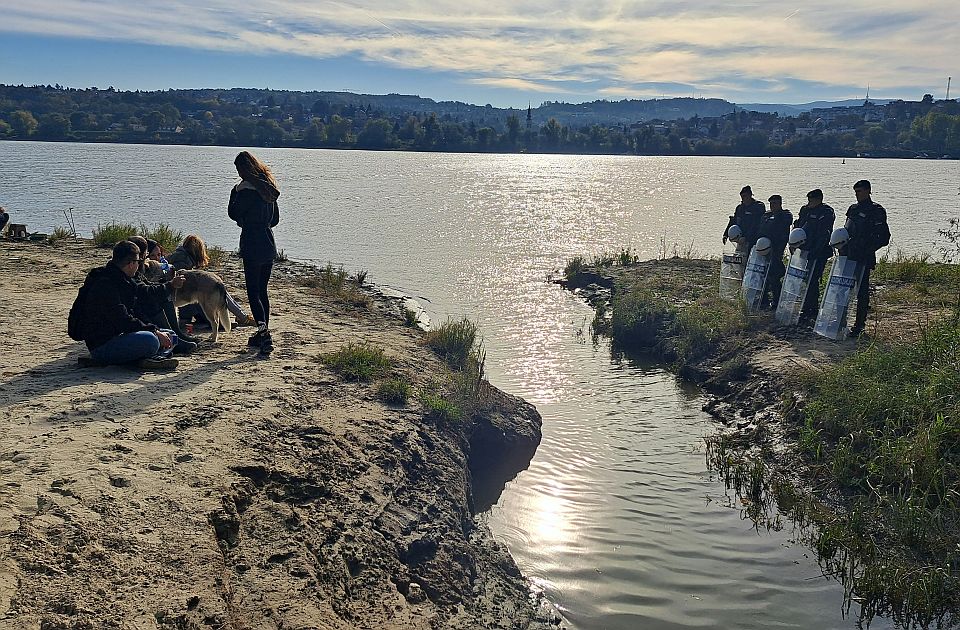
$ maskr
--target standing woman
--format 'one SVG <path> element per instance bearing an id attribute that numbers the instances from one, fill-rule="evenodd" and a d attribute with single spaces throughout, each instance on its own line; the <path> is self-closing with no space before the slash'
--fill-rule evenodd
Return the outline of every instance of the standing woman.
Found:
<path id="1" fill-rule="evenodd" d="M 244 264 L 244 271 L 249 303 L 254 318 L 258 324 L 258 331 L 249 340 L 249 346 L 259 346 L 261 356 L 267 356 L 274 350 L 269 326 L 270 309 L 267 289 L 277 251 L 272 228 L 279 223 L 278 197 L 280 193 L 276 180 L 268 167 L 247 151 L 241 151 L 234 162 L 242 181 L 232 188 L 227 215 L 241 227 L 240 254 Z"/>

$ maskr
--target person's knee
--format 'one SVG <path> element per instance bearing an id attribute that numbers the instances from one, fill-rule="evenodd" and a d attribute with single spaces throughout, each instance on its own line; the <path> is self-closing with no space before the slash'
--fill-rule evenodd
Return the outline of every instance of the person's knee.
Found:
<path id="1" fill-rule="evenodd" d="M 146 357 L 156 356 L 160 350 L 160 342 L 158 337 L 153 332 L 147 331 L 138 331 L 134 336 L 138 353 Z"/>

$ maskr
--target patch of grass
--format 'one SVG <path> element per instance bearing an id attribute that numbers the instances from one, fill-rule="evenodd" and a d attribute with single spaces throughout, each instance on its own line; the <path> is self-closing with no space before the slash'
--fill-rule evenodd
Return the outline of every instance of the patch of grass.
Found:
<path id="1" fill-rule="evenodd" d="M 319 268 L 316 274 L 303 281 L 305 286 L 319 290 L 323 294 L 354 306 L 367 307 L 372 303 L 370 297 L 358 289 L 356 285 L 348 283 L 348 274 L 342 266 L 335 267 L 329 262 L 325 267 Z"/>
<path id="2" fill-rule="evenodd" d="M 48 243 L 54 245 L 64 240 L 71 238 L 75 236 L 71 229 L 61 226 L 57 226 L 51 234 L 47 238 Z"/>
<path id="3" fill-rule="evenodd" d="M 173 252 L 178 246 L 182 244 L 184 236 L 182 232 L 174 229 L 166 223 L 159 223 L 152 227 L 149 227 L 141 223 L 138 230 L 140 235 L 148 239 L 157 241 L 165 252 Z"/>
<path id="4" fill-rule="evenodd" d="M 274 260 L 281 263 L 290 261 L 288 257 L 283 249 L 278 249 Z"/>
<path id="5" fill-rule="evenodd" d="M 129 223 L 112 222 L 105 225 L 98 225 L 92 232 L 92 236 L 95 246 L 105 248 L 112 248 L 115 244 L 128 239 L 131 236 L 138 234 L 138 227 Z"/>
<path id="6" fill-rule="evenodd" d="M 358 270 L 355 274 L 355 278 L 357 285 L 362 287 L 365 283 L 368 274 L 368 270 Z"/>
<path id="7" fill-rule="evenodd" d="M 388 404 L 393 405 L 405 405 L 411 394 L 412 388 L 408 380 L 402 377 L 398 377 L 385 380 L 379 386 L 377 390 L 377 395 L 379 399 Z"/>
<path id="8" fill-rule="evenodd" d="M 626 266 L 638 263 L 639 261 L 639 256 L 629 247 L 621 248 L 616 256 L 615 263 L 621 266 Z"/>
<path id="9" fill-rule="evenodd" d="M 586 264 L 584 258 L 581 256 L 577 256 L 567 262 L 564 268 L 564 278 L 569 282 L 575 281 L 586 268 Z"/>
<path id="10" fill-rule="evenodd" d="M 322 355 L 320 360 L 347 380 L 367 382 L 387 371 L 392 365 L 391 360 L 385 356 L 382 349 L 365 344 L 350 343 L 335 352 Z"/>
<path id="11" fill-rule="evenodd" d="M 221 247 L 217 246 L 212 246 L 207 248 L 207 252 L 210 260 L 208 267 L 211 269 L 216 269 L 221 268 L 226 261 L 229 253 Z"/>
<path id="12" fill-rule="evenodd" d="M 406 307 L 404 307 L 403 312 L 404 324 L 409 327 L 416 327 L 419 321 L 419 317 L 418 313 L 414 310 Z"/>
<path id="13" fill-rule="evenodd" d="M 464 318 L 459 320 L 449 319 L 435 329 L 428 331 L 425 335 L 425 343 L 445 360 L 450 366 L 461 369 L 467 365 L 469 360 L 474 352 L 477 342 L 478 326 L 468 319 Z"/>
<path id="14" fill-rule="evenodd" d="M 599 268 L 610 267 L 614 264 L 617 259 L 616 255 L 612 253 L 604 251 L 594 255 L 591 261 L 591 266 Z"/>
<path id="15" fill-rule="evenodd" d="M 424 409 L 424 414 L 427 419 L 436 422 L 442 422 L 446 423 L 460 421 L 463 417 L 463 411 L 451 400 L 445 397 L 437 391 L 426 391 L 421 392 L 420 401 Z"/>

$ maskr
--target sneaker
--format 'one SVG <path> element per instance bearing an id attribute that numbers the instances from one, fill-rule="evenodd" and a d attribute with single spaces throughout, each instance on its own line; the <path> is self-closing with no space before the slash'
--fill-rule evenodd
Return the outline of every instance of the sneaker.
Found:
<path id="1" fill-rule="evenodd" d="M 137 364 L 138 367 L 145 370 L 171 370 L 176 368 L 179 363 L 177 359 L 169 358 L 154 357 L 140 360 Z"/>
<path id="2" fill-rule="evenodd" d="M 264 331 L 260 330 L 248 338 L 248 346 L 253 347 L 258 347 L 261 345 L 261 341 Z"/>
<path id="3" fill-rule="evenodd" d="M 202 337 L 191 335 L 184 333 L 178 335 L 178 338 L 183 341 L 189 342 L 194 344 L 198 344 L 202 341 Z"/>
<path id="4" fill-rule="evenodd" d="M 861 325 L 855 325 L 849 329 L 849 336 L 855 338 L 859 338 L 864 335 L 865 331 L 865 327 Z"/>
<path id="5" fill-rule="evenodd" d="M 248 315 L 236 316 L 235 327 L 243 327 L 256 326 L 257 324 L 256 320 L 252 316 Z"/>
<path id="6" fill-rule="evenodd" d="M 198 345 L 197 343 L 191 342 L 186 340 L 180 339 L 175 347 L 174 346 L 173 353 L 176 354 L 189 354 L 193 352 L 197 349 Z"/>
<path id="7" fill-rule="evenodd" d="M 261 337 L 259 355 L 264 357 L 269 356 L 272 352 L 274 348 L 273 347 L 272 338 L 269 332 L 265 331 Z"/>

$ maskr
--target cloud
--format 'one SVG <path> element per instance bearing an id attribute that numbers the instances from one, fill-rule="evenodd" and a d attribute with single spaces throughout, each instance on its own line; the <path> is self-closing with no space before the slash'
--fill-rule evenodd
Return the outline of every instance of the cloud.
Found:
<path id="1" fill-rule="evenodd" d="M 569 0 L 396 0 L 385 7 L 368 0 L 262 0 L 253 5 L 224 0 L 208 0 L 201 6 L 183 1 L 143 0 L 135 5 L 125 0 L 35 0 L 6 10 L 2 31 L 167 45 L 215 51 L 298 55 L 321 58 L 349 56 L 402 68 L 459 73 L 467 83 L 538 92 L 648 95 L 651 84 L 677 87 L 682 92 L 727 97 L 776 95 L 803 85 L 825 86 L 843 92 L 868 83 L 878 91 L 900 89 L 928 91 L 942 83 L 960 56 L 960 38 L 949 32 L 960 19 L 960 4 L 954 0 L 930 0 L 907 9 L 899 0 L 849 0 L 840 6 L 832 0 L 809 0 L 802 7 L 754 2 L 597 0 L 591 3 Z"/>

